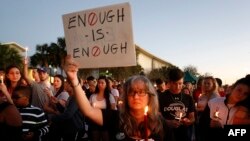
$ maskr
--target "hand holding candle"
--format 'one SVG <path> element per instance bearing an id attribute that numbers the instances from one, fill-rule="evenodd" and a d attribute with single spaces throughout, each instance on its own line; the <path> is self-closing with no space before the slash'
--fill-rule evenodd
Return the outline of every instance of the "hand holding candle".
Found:
<path id="1" fill-rule="evenodd" d="M 214 114 L 215 119 L 220 119 L 219 115 L 219 111 L 217 109 L 216 112 Z"/>
<path id="2" fill-rule="evenodd" d="M 118 105 L 122 105 L 123 103 L 123 101 L 122 100 L 118 100 Z"/>
<path id="3" fill-rule="evenodd" d="M 219 116 L 220 113 L 217 108 L 216 111 L 214 113 L 212 120 L 210 122 L 210 127 L 214 128 L 217 127 L 222 127 L 222 125 L 220 121 L 221 119 Z"/>
<path id="4" fill-rule="evenodd" d="M 219 112 L 217 110 L 214 115 L 215 118 L 219 118 Z"/>
<path id="5" fill-rule="evenodd" d="M 200 99 L 202 95 L 201 92 L 198 97 L 198 99 Z"/>

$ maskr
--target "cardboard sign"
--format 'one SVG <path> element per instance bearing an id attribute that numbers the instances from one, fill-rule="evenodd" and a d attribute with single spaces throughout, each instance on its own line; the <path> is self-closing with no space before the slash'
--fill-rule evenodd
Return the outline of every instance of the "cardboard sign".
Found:
<path id="1" fill-rule="evenodd" d="M 136 60 L 135 45 L 133 39 L 132 25 L 131 10 L 129 3 L 122 3 L 124 4 L 119 4 L 97 8 L 82 11 L 63 15 L 63 22 L 67 49 L 67 53 L 71 55 L 75 61 L 76 61 L 80 64 L 80 68 L 94 68 L 113 67 L 132 66 L 136 65 Z"/>

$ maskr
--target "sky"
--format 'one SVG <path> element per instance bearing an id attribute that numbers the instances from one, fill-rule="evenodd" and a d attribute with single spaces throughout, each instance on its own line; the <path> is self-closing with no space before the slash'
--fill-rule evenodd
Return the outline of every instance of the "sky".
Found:
<path id="1" fill-rule="evenodd" d="M 198 72 L 203 75 L 208 74 L 222 79 L 223 84 L 231 84 L 240 78 L 250 73 L 250 0 L 39 0 L 1 0 L 0 11 L 0 43 L 15 42 L 29 49 L 28 55 L 34 55 L 36 45 L 49 44 L 53 42 L 56 43 L 58 37 L 64 37 L 64 33 L 62 15 L 70 13 L 105 6 L 127 2 L 131 5 L 133 33 L 134 42 L 145 50 L 156 56 L 181 68 L 191 65 L 197 68 Z"/>

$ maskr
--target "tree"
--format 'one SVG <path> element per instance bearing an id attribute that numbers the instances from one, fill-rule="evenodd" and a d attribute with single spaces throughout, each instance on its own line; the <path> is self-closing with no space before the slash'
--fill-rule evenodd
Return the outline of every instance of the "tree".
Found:
<path id="1" fill-rule="evenodd" d="M 159 78 L 163 79 L 164 81 L 168 80 L 168 74 L 170 69 L 174 67 L 177 67 L 175 66 L 168 66 L 170 67 L 162 66 L 164 67 L 158 69 L 154 69 L 146 76 L 152 81 L 154 81 Z"/>
<path id="2" fill-rule="evenodd" d="M 38 65 L 47 67 L 51 66 L 56 68 L 58 67 L 62 69 L 62 62 L 65 57 L 67 54 L 66 50 L 66 46 L 65 39 L 63 38 L 58 38 L 57 41 L 57 43 L 51 43 L 48 47 L 48 44 L 38 45 L 36 47 L 36 53 L 32 56 L 31 57 L 31 64 L 33 67 L 38 66 Z"/>
<path id="3" fill-rule="evenodd" d="M 0 44 L 0 67 L 4 69 L 9 65 L 12 64 L 16 65 L 20 67 L 24 67 L 20 64 L 22 64 L 22 60 L 23 60 L 21 55 L 19 53 L 15 48 L 10 48 L 9 46 Z"/>
<path id="4" fill-rule="evenodd" d="M 183 70 L 184 72 L 188 71 L 195 76 L 199 76 L 200 74 L 199 75 L 198 71 L 196 67 L 192 65 L 187 65 L 189 66 L 185 66 Z"/>
<path id="5" fill-rule="evenodd" d="M 30 59 L 32 60 L 30 61 L 32 66 L 36 66 L 39 65 L 43 67 L 48 67 L 49 65 L 49 59 L 48 46 L 49 48 L 48 44 L 45 44 L 41 45 L 37 45 L 36 48 L 36 52 L 33 56 L 32 55 Z"/>
<path id="6" fill-rule="evenodd" d="M 64 58 L 65 58 L 67 54 L 66 47 L 65 38 L 58 38 L 57 41 L 56 47 L 56 51 L 55 55 L 56 55 L 54 62 L 55 60 L 55 66 L 61 68 L 62 70 L 62 62 L 64 62 Z"/>

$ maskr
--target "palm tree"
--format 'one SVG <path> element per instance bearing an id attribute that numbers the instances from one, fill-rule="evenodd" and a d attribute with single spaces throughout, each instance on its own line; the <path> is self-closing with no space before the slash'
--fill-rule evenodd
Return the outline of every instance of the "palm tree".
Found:
<path id="1" fill-rule="evenodd" d="M 45 44 L 41 45 L 37 45 L 36 48 L 36 53 L 29 59 L 31 59 L 30 63 L 31 61 L 31 66 L 35 66 L 34 67 L 39 65 L 42 66 L 48 67 L 49 65 L 49 59 L 48 48 L 48 44 Z"/>
<path id="2" fill-rule="evenodd" d="M 11 48 L 7 45 L 2 45 L 0 42 L 0 67 L 4 69 L 9 65 L 12 64 L 16 65 L 20 67 L 22 67 L 22 60 L 23 60 L 21 55 L 19 53 L 15 48 Z"/>
<path id="3" fill-rule="evenodd" d="M 62 61 L 65 57 L 67 53 L 66 52 L 66 46 L 65 39 L 63 38 L 58 38 L 57 43 L 51 43 L 48 47 L 48 44 L 38 45 L 37 45 L 36 49 L 36 53 L 32 56 L 31 57 L 31 66 L 33 66 L 34 67 L 39 65 L 43 67 L 48 67 L 50 66 L 55 68 L 60 67 L 58 68 L 62 69 Z"/>
<path id="4" fill-rule="evenodd" d="M 55 49 L 57 53 L 56 54 L 55 60 L 56 64 L 55 66 L 61 68 L 62 70 L 62 61 L 63 63 L 65 56 L 66 58 L 67 53 L 66 48 L 65 38 L 58 38 L 57 40 L 57 44 L 55 45 L 57 45 Z"/>

